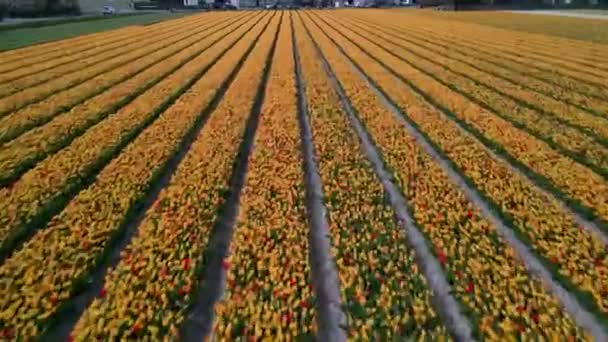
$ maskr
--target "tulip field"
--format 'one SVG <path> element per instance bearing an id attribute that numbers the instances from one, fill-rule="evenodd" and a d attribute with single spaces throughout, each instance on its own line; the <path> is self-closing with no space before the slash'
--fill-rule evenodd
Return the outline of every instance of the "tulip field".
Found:
<path id="1" fill-rule="evenodd" d="M 449 341 L 495 340 L 608 341 L 608 45 L 554 36 L 522 32 L 420 14 L 418 10 L 348 9 L 326 10 L 209 12 L 0 52 L 0 340 L 86 341 L 109 340 L 310 341 Z"/>

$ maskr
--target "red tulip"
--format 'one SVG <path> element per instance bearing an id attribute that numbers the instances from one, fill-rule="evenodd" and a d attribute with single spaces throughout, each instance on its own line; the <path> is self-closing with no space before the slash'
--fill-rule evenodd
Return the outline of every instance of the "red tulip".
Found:
<path id="1" fill-rule="evenodd" d="M 191 259 L 189 258 L 187 258 L 182 261 L 182 266 L 185 271 L 188 271 L 190 268 Z"/>
<path id="2" fill-rule="evenodd" d="M 557 264 L 558 262 L 558 261 L 557 257 L 553 256 L 550 258 L 550 262 L 554 264 Z"/>
<path id="3" fill-rule="evenodd" d="M 0 338 L 4 338 L 11 339 L 14 337 L 14 330 L 10 328 L 7 328 L 3 330 L 0 330 Z"/>
<path id="4" fill-rule="evenodd" d="M 539 322 L 539 315 L 537 314 L 532 314 L 531 317 L 534 322 L 537 323 Z"/>
<path id="5" fill-rule="evenodd" d="M 142 329 L 141 323 L 137 322 L 132 326 L 131 331 L 132 333 L 136 333 Z"/>
<path id="6" fill-rule="evenodd" d="M 468 293 L 472 293 L 473 289 L 473 283 L 471 282 L 470 281 L 467 285 L 466 289 L 464 290 Z"/>
<path id="7" fill-rule="evenodd" d="M 184 296 L 186 294 L 190 292 L 190 286 L 188 285 L 183 285 L 179 290 L 178 292 L 180 296 Z"/>
<path id="8" fill-rule="evenodd" d="M 470 220 L 471 218 L 472 220 L 473 214 L 471 210 L 468 210 L 467 212 L 467 216 Z"/>
<path id="9" fill-rule="evenodd" d="M 282 315 L 284 316 L 282 316 L 283 320 L 287 323 L 285 324 L 290 324 L 291 320 L 291 314 L 288 312 Z"/>
<path id="10" fill-rule="evenodd" d="M 345 253 L 343 260 L 345 265 L 348 266 L 351 264 L 351 254 L 349 253 Z M 371 238 L 374 239 L 375 239 L 375 237 Z"/>
<path id="11" fill-rule="evenodd" d="M 444 253 L 441 249 L 437 249 L 437 257 L 440 263 L 443 265 L 446 263 L 447 259 L 446 255 Z"/>
<path id="12" fill-rule="evenodd" d="M 106 292 L 105 288 L 102 288 L 99 293 L 99 297 L 101 298 L 105 298 L 106 296 Z"/>
<path id="13" fill-rule="evenodd" d="M 159 272 L 159 275 L 160 279 L 165 279 L 168 273 L 168 270 L 166 266 L 165 266 L 161 267 L 161 268 Z"/>
<path id="14" fill-rule="evenodd" d="M 223 260 L 222 263 L 222 267 L 224 270 L 228 270 L 230 267 L 230 262 L 226 260 Z"/>

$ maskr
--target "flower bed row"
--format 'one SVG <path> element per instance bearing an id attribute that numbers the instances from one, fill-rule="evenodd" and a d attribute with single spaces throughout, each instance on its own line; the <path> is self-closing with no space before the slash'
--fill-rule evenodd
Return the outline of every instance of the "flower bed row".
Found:
<path id="1" fill-rule="evenodd" d="M 304 185 L 297 116 L 296 97 L 296 86 L 293 74 L 294 65 L 289 14 L 284 14 L 271 67 L 252 152 L 249 158 L 247 177 L 239 202 L 239 213 L 229 253 L 224 262 L 227 270 L 224 298 L 216 304 L 213 334 L 220 340 L 233 340 L 246 337 L 258 340 L 271 337 L 277 340 L 292 339 L 311 335 L 315 332 L 314 311 L 315 302 L 309 278 L 310 270 L 308 259 L 308 229 L 304 201 Z"/>
<path id="2" fill-rule="evenodd" d="M 3 292 L 12 294 L 0 299 L 3 316 L 0 320 L 0 327 L 14 330 L 16 335 L 29 338 L 39 333 L 39 325 L 49 319 L 59 308 L 60 304 L 69 299 L 82 285 L 89 273 L 113 246 L 114 239 L 121 234 L 131 212 L 144 199 L 149 188 L 158 178 L 169 161 L 179 151 L 183 140 L 202 119 L 203 109 L 208 106 L 231 71 L 238 66 L 245 53 L 254 42 L 255 30 L 250 31 L 199 80 L 194 84 L 150 126 L 146 129 L 97 175 L 95 182 L 72 199 L 66 209 L 56 216 L 18 251 L 0 266 L 0 283 Z M 138 260 L 135 269 L 145 268 L 145 264 Z M 205 65 L 197 63 L 197 68 Z"/>
<path id="3" fill-rule="evenodd" d="M 349 49 L 350 56 L 360 65 L 365 65 L 367 74 L 398 104 L 414 125 L 418 126 L 445 155 L 450 158 L 462 173 L 507 217 L 512 221 L 512 226 L 525 240 L 530 246 L 551 263 L 551 267 L 582 290 L 589 292 L 602 312 L 608 312 L 608 279 L 605 275 L 608 268 L 608 251 L 602 242 L 585 230 L 579 228 L 573 217 L 561 210 L 560 206 L 553 198 L 546 196 L 524 178 L 510 170 L 508 166 L 492 157 L 482 144 L 459 130 L 456 124 L 438 112 L 412 93 L 411 89 L 397 85 L 387 71 L 352 45 L 334 34 L 345 49 Z"/>
<path id="4" fill-rule="evenodd" d="M 514 251 L 498 234 L 494 226 L 486 220 L 434 160 L 419 147 L 415 139 L 392 113 L 388 111 L 347 63 L 334 46 L 315 25 L 309 17 L 306 22 L 320 44 L 345 90 L 377 145 L 408 201 L 412 215 L 418 226 L 425 235 L 453 288 L 453 293 L 482 336 L 489 339 L 503 339 L 508 336 L 543 336 L 554 337 L 567 335 L 583 337 L 583 333 L 574 324 L 570 317 L 562 311 L 557 301 L 544 288 L 539 281 L 531 277 L 517 258 Z M 361 53 L 342 41 L 337 34 L 315 18 L 314 20 L 354 58 Z M 411 106 L 408 111 L 421 111 L 419 107 Z M 378 66 L 370 63 L 365 65 L 367 70 Z"/>
<path id="5" fill-rule="evenodd" d="M 567 90 L 566 95 L 580 103 L 588 103 L 595 108 L 600 108 L 600 112 L 605 110 L 608 103 L 605 99 L 608 94 L 600 86 L 585 83 L 584 76 L 564 75 L 556 72 L 556 66 L 532 64 L 531 61 L 538 61 L 539 57 L 518 58 L 512 55 L 513 51 L 498 50 L 494 47 L 498 40 L 494 39 L 488 42 L 486 38 L 482 39 L 477 36 L 491 35 L 486 28 L 475 30 L 478 32 L 461 32 L 464 28 L 460 25 L 446 27 L 434 20 L 422 19 L 415 17 L 408 17 L 408 27 L 397 20 L 392 22 L 411 34 L 412 30 L 417 37 L 432 37 L 433 41 L 444 41 L 451 47 L 460 47 L 469 51 L 476 51 L 478 55 L 486 56 L 494 64 L 498 64 L 523 73 L 530 78 L 537 79 L 556 85 Z M 372 20 L 371 18 L 363 16 L 356 16 L 366 20 Z M 427 28 L 430 22 L 433 23 L 432 29 Z M 519 39 L 521 33 L 512 36 Z M 562 52 L 571 51 L 562 47 Z M 387 23 L 386 19 L 379 23 Z"/>
<path id="6" fill-rule="evenodd" d="M 349 39 L 364 47 L 366 51 L 392 69 L 395 74 L 400 76 L 412 83 L 433 102 L 453 113 L 454 120 L 461 122 L 467 126 L 479 136 L 483 137 L 492 148 L 499 150 L 533 172 L 535 177 L 549 182 L 552 187 L 567 195 L 569 200 L 577 204 L 581 203 L 589 209 L 589 216 L 596 216 L 608 222 L 608 185 L 601 176 L 553 150 L 543 142 L 516 128 L 510 123 L 476 105 L 463 96 L 453 91 L 401 60 L 391 55 L 368 40 L 354 33 L 349 35 Z"/>
<path id="7" fill-rule="evenodd" d="M 23 68 L 26 68 L 36 63 L 46 61 L 50 59 L 57 59 L 72 53 L 76 54 L 84 50 L 88 50 L 97 46 L 104 45 L 111 41 L 114 41 L 114 36 L 119 37 L 135 34 L 147 28 L 140 26 L 127 26 L 116 30 L 107 31 L 86 35 L 77 36 L 73 38 L 32 45 L 26 47 L 0 52 L 0 73 L 8 72 Z"/>
<path id="8" fill-rule="evenodd" d="M 216 32 L 209 33 L 205 30 L 198 32 L 188 39 L 183 38 L 174 46 L 164 49 L 128 64 L 109 73 L 118 75 L 123 81 L 98 95 L 74 107 L 67 113 L 58 116 L 47 124 L 27 132 L 15 139 L 5 144 L 0 152 L 0 185 L 7 185 L 36 163 L 51 153 L 60 149 L 68 144 L 72 139 L 120 108 L 193 58 L 223 38 L 235 29 L 232 22 L 228 22 L 222 27 L 218 27 Z M 7 118 L 14 118 L 17 123 L 15 130 L 21 128 L 25 129 L 51 119 L 55 114 L 52 102 L 47 99 L 15 113 Z M 241 26 L 247 24 L 252 18 L 248 17 L 237 20 Z M 95 86 L 92 81 L 90 87 Z"/>
<path id="9" fill-rule="evenodd" d="M 185 16 L 185 17 L 162 21 L 151 25 L 132 25 L 112 30 L 76 36 L 76 37 L 27 46 L 22 48 L 0 52 L 0 73 L 28 67 L 37 63 L 54 59 L 58 60 L 64 56 L 78 56 L 80 52 L 93 49 L 99 46 L 104 46 L 120 37 L 137 34 L 138 32 L 153 31 L 180 23 L 186 24 L 202 16 Z"/>
<path id="10" fill-rule="evenodd" d="M 77 54 L 63 58 L 51 58 L 23 68 L 4 73 L 0 78 L 0 98 L 22 90 L 37 85 L 73 72 L 79 71 L 86 67 L 100 63 L 116 56 L 130 50 L 132 45 L 144 40 L 151 41 L 147 38 L 178 30 L 182 23 L 152 31 L 149 30 L 128 35 L 115 37 L 115 40 L 97 48 L 92 48 L 81 54 Z M 194 25 L 202 23 L 199 18 L 199 20 L 184 24 Z"/>
<path id="11" fill-rule="evenodd" d="M 196 285 L 197 274 L 205 264 L 202 256 L 217 216 L 218 209 L 224 202 L 223 195 L 228 187 L 233 163 L 237 155 L 249 113 L 255 99 L 259 83 L 278 23 L 278 15 L 262 36 L 224 96 L 218 108 L 213 112 L 176 171 L 167 187 L 162 191 L 138 228 L 138 234 L 122 253 L 120 262 L 105 278 L 103 290 L 80 319 L 73 333 L 74 339 L 84 341 L 104 339 L 133 338 L 145 338 L 157 339 L 166 334 L 176 337 L 179 325 L 184 320 L 184 310 L 191 298 L 191 294 Z M 257 26 L 252 30 L 254 35 L 261 32 L 262 26 Z M 133 310 L 133 308 L 147 308 L 147 310 Z"/>
<path id="12" fill-rule="evenodd" d="M 495 90 L 494 84 L 504 93 L 509 93 L 508 85 L 500 84 L 499 79 L 493 79 L 464 64 L 436 53 L 429 53 L 412 44 L 399 45 L 376 34 L 368 32 L 381 47 L 392 53 L 411 67 L 423 73 L 439 83 L 451 89 L 458 94 L 501 118 L 506 122 L 548 145 L 562 154 L 590 168 L 602 176 L 608 175 L 608 149 L 605 145 L 601 145 L 596 137 L 589 136 L 579 129 L 558 121 L 540 110 L 534 108 L 516 98 L 510 98 Z M 598 127 L 607 125 L 603 119 L 599 119 Z"/>
<path id="13" fill-rule="evenodd" d="M 79 52 L 75 52 L 65 56 L 59 56 L 55 57 L 51 54 L 45 59 L 29 65 L 27 68 L 16 68 L 10 71 L 3 73 L 0 77 L 0 83 L 10 82 L 10 87 L 4 87 L 0 88 L 0 96 L 5 96 L 10 93 L 27 88 L 27 87 L 44 82 L 61 75 L 78 70 L 87 65 L 90 65 L 104 60 L 108 57 L 103 57 L 107 51 L 118 51 L 124 47 L 136 42 L 147 36 L 161 33 L 166 29 L 176 30 L 182 25 L 189 25 L 196 24 L 201 19 L 195 20 L 192 19 L 187 22 L 174 23 L 170 26 L 158 28 L 150 26 L 141 31 L 129 32 L 122 32 L 89 46 L 86 50 Z M 213 20 L 216 15 L 206 19 Z M 69 45 L 65 48 L 69 50 Z"/>
<path id="14" fill-rule="evenodd" d="M 345 113 L 341 110 L 337 96 L 331 88 L 314 48 L 301 23 L 298 19 L 296 25 L 297 44 L 302 67 L 314 146 L 330 222 L 330 234 L 332 242 L 332 253 L 337 265 L 341 288 L 342 300 L 346 311 L 349 336 L 354 339 L 367 340 L 391 340 L 409 337 L 423 338 L 428 337 L 435 339 L 447 335 L 445 328 L 430 303 L 431 294 L 427 284 L 414 262 L 413 253 L 405 244 L 404 234 L 394 221 L 394 213 L 385 201 L 381 184 L 374 174 L 370 164 L 361 151 L 357 137 L 350 127 Z"/>
<path id="15" fill-rule="evenodd" d="M 602 109 L 592 107 L 587 110 L 581 108 L 580 104 L 572 105 L 571 95 L 577 95 L 555 85 L 538 80 L 523 73 L 517 73 L 513 70 L 506 69 L 497 64 L 493 64 L 486 54 L 472 52 L 468 49 L 458 48 L 457 44 L 443 44 L 428 36 L 396 33 L 381 25 L 367 22 L 361 22 L 349 21 L 355 25 L 373 29 L 390 36 L 389 40 L 402 46 L 411 46 L 433 60 L 439 55 L 446 61 L 453 61 L 458 64 L 450 64 L 450 69 L 456 72 L 464 72 L 469 77 L 473 76 L 495 91 L 500 91 L 512 97 L 517 101 L 523 101 L 536 110 L 549 111 L 549 116 L 540 116 L 540 120 L 559 126 L 566 125 L 574 127 L 587 133 L 596 135 L 603 139 L 608 138 L 608 127 L 604 118 L 599 117 L 594 112 Z M 485 63 L 484 58 L 490 61 Z"/>
<path id="16" fill-rule="evenodd" d="M 115 50 L 111 50 L 102 62 L 84 68 L 52 79 L 46 82 L 28 87 L 0 99 L 0 117 L 7 115 L 28 105 L 42 100 L 64 90 L 68 90 L 70 101 L 61 105 L 69 108 L 69 104 L 76 104 L 87 98 L 101 87 L 111 85 L 117 81 L 110 78 L 99 84 L 96 77 L 100 75 L 102 81 L 104 74 L 144 56 L 155 52 L 178 40 L 175 34 L 175 29 L 166 28 L 157 35 L 149 35 L 128 46 Z M 207 26 L 208 22 L 199 19 L 196 26 Z M 10 83 L 3 88 L 18 84 L 18 80 Z M 0 137 L 1 142 L 6 140 L 3 133 Z M 89 86 L 91 82 L 95 84 L 97 88 Z M 85 89 L 82 90 L 78 87 L 84 85 Z M 88 92 L 83 90 L 88 88 Z"/>
<path id="17" fill-rule="evenodd" d="M 81 188 L 100 169 L 143 129 L 151 122 L 173 101 L 194 82 L 228 49 L 246 33 L 253 23 L 236 30 L 227 37 L 144 93 L 132 102 L 73 141 L 71 145 L 46 159 L 25 174 L 8 188 L 0 189 L 0 221 L 2 225 L 1 238 L 3 245 L 10 241 L 12 236 L 30 228 L 43 213 L 55 210 L 53 206 L 58 206 Z"/>
<path id="18" fill-rule="evenodd" d="M 467 39 L 478 41 L 482 44 L 491 44 L 496 51 L 518 59 L 529 59 L 529 64 L 556 71 L 565 75 L 570 75 L 598 86 L 607 84 L 606 78 L 608 71 L 606 67 L 601 64 L 602 59 L 607 55 L 605 50 L 598 57 L 592 57 L 589 53 L 585 56 L 572 57 L 572 53 L 581 50 L 581 46 L 569 50 L 562 39 L 560 48 L 549 48 L 534 44 L 527 45 L 526 41 L 530 36 L 519 32 L 514 35 L 512 31 L 498 30 L 486 27 L 481 31 L 478 26 L 460 23 L 454 23 L 455 25 L 446 25 L 440 21 L 433 21 L 434 25 L 443 29 L 451 29 L 451 33 L 458 32 L 466 35 Z M 589 43 L 583 43 L 582 46 L 589 46 Z M 601 63 L 599 65 L 593 62 Z"/>
<path id="19" fill-rule="evenodd" d="M 426 43 L 431 42 L 434 47 L 448 48 L 453 51 L 457 52 L 467 60 L 475 60 L 475 66 L 485 71 L 487 71 L 506 79 L 513 83 L 522 85 L 529 89 L 550 97 L 557 101 L 562 101 L 578 107 L 590 112 L 599 117 L 605 116 L 606 111 L 608 111 L 608 102 L 605 98 L 590 96 L 581 91 L 576 82 L 571 82 L 572 87 L 568 87 L 551 78 L 544 78 L 540 77 L 530 70 L 524 65 L 517 64 L 498 58 L 499 54 L 485 47 L 473 45 L 473 43 L 461 42 L 448 39 L 443 40 L 439 40 L 435 37 L 431 38 L 429 32 L 422 31 L 415 37 L 422 40 Z M 579 117 L 575 110 L 568 106 L 567 108 L 574 117 Z"/>

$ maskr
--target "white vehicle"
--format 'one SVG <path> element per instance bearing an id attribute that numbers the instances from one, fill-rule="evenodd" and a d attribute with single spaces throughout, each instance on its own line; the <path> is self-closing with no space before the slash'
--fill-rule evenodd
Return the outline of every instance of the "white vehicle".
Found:
<path id="1" fill-rule="evenodd" d="M 103 6 L 102 13 L 104 15 L 111 15 L 116 14 L 116 10 L 113 6 L 109 6 L 109 5 L 107 6 Z"/>

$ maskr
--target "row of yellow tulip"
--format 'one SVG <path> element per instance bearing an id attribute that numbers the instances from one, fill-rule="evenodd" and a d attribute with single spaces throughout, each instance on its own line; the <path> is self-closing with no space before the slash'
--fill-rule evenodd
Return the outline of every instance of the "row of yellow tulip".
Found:
<path id="1" fill-rule="evenodd" d="M 608 47 L 604 44 L 598 42 L 593 36 L 598 33 L 601 35 L 602 29 L 601 23 L 597 21 L 590 21 L 584 18 L 571 18 L 540 16 L 523 16 L 519 14 L 500 12 L 494 12 L 487 16 L 488 12 L 471 12 L 464 15 L 456 12 L 433 17 L 437 18 L 457 19 L 462 22 L 468 23 L 473 28 L 486 28 L 489 35 L 497 34 L 501 38 L 514 43 L 516 42 L 526 47 L 549 52 L 553 52 L 556 57 L 562 54 L 580 57 L 584 59 L 598 61 L 608 53 Z M 582 25 L 587 37 L 579 37 Z"/>
<path id="2" fill-rule="evenodd" d="M 419 126 L 477 187 L 507 215 L 513 219 L 514 228 L 529 240 L 532 247 L 544 256 L 565 277 L 572 278 L 572 282 L 583 290 L 591 293 L 598 305 L 604 312 L 608 311 L 606 270 L 608 266 L 608 254 L 603 243 L 585 230 L 580 229 L 572 216 L 562 210 L 555 200 L 541 192 L 526 180 L 510 170 L 508 166 L 491 157 L 485 148 L 471 137 L 460 132 L 455 124 L 429 107 L 406 88 L 395 84 L 385 70 L 369 59 L 357 56 L 354 51 L 351 55 L 359 63 L 366 66 L 366 71 L 390 96 L 401 108 L 415 124 Z M 411 110 L 418 107 L 425 110 Z M 566 251 L 563 246 L 569 246 Z"/>
<path id="3" fill-rule="evenodd" d="M 366 66 L 366 73 L 386 91 L 416 125 L 420 127 L 447 157 L 451 159 L 465 176 L 490 200 L 507 216 L 513 220 L 513 227 L 563 276 L 569 278 L 571 282 L 581 290 L 591 294 L 595 302 L 602 312 L 608 312 L 608 279 L 605 275 L 608 264 L 608 255 L 604 243 L 587 231 L 579 228 L 574 218 L 562 209 L 555 200 L 539 191 L 534 185 L 516 173 L 511 171 L 508 165 L 492 157 L 484 147 L 473 138 L 461 132 L 455 124 L 412 93 L 411 89 L 397 84 L 386 70 L 336 33 L 332 35 L 358 64 Z"/>
<path id="4" fill-rule="evenodd" d="M 554 115 L 556 124 L 560 125 L 565 123 L 579 127 L 583 130 L 597 135 L 605 139 L 608 135 L 608 129 L 605 124 L 605 119 L 595 113 L 607 109 L 608 102 L 590 98 L 580 101 L 576 94 L 556 85 L 535 78 L 522 71 L 505 67 L 496 62 L 495 58 L 490 57 L 482 50 L 477 52 L 461 46 L 456 42 L 443 42 L 422 32 L 412 35 L 410 31 L 396 31 L 370 21 L 349 21 L 355 25 L 377 30 L 394 43 L 410 47 L 434 59 L 438 55 L 454 62 L 449 66 L 458 66 L 463 69 L 456 69 L 476 78 L 495 89 L 503 92 L 515 98 L 526 102 Z"/>
<path id="5" fill-rule="evenodd" d="M 95 267 L 100 257 L 112 247 L 114 238 L 122 233 L 129 211 L 142 201 L 151 185 L 156 181 L 166 164 L 177 153 L 184 138 L 202 118 L 203 109 L 208 106 L 231 71 L 238 66 L 249 46 L 254 43 L 252 38 L 255 32 L 251 31 L 210 68 L 208 72 L 182 95 L 150 126 L 146 129 L 97 175 L 95 182 L 72 199 L 66 208 L 0 266 L 0 283 L 3 287 L 1 292 L 11 294 L 0 299 L 2 317 L 0 325 L 14 330 L 16 335 L 28 338 L 39 334 L 39 325 L 56 313 L 62 303 L 69 299 L 78 288 L 79 281 L 86 278 L 91 269 Z M 180 85 L 171 78 L 167 78 L 172 92 Z M 196 59 L 194 69 L 188 70 L 191 74 L 205 65 Z M 135 266 L 137 270 L 146 268 L 144 256 Z M 97 135 L 98 140 L 112 139 L 107 135 Z"/>
<path id="6" fill-rule="evenodd" d="M 569 49 L 564 45 L 562 40 L 554 47 L 549 47 L 536 44 L 525 43 L 529 35 L 522 37 L 521 33 L 514 34 L 507 30 L 497 30 L 485 27 L 481 30 L 479 26 L 454 22 L 447 23 L 440 21 L 434 20 L 432 26 L 444 30 L 451 30 L 451 32 L 466 35 L 467 39 L 492 46 L 495 51 L 516 59 L 525 60 L 531 65 L 576 78 L 591 84 L 595 84 L 598 90 L 606 93 L 606 89 L 600 89 L 607 84 L 608 68 L 603 65 L 602 61 L 608 54 L 605 48 L 598 56 L 586 55 L 578 53 L 578 56 L 573 56 L 579 49 L 575 48 Z M 589 46 L 588 42 L 579 45 Z"/>
<path id="7" fill-rule="evenodd" d="M 600 150 L 593 152 L 595 140 L 582 134 L 587 132 L 601 139 L 608 139 L 608 127 L 605 119 L 581 110 L 573 106 L 540 93 L 531 91 L 520 84 L 507 81 L 492 74 L 493 69 L 483 70 L 460 53 L 456 53 L 447 48 L 442 49 L 430 42 L 418 41 L 415 36 L 410 38 L 408 34 L 393 35 L 388 38 L 381 37 L 368 30 L 378 30 L 378 25 L 359 24 L 348 20 L 348 25 L 354 25 L 365 30 L 375 37 L 379 37 L 383 45 L 390 47 L 392 51 L 409 60 L 410 53 L 422 60 L 420 67 L 469 94 L 498 112 L 503 116 L 520 124 L 539 135 L 552 140 L 582 156 L 589 155 L 590 160 L 598 160 L 598 165 L 603 163 L 601 157 L 606 151 Z M 427 61 L 440 64 L 443 68 L 435 66 L 429 67 Z M 583 150 L 580 146 L 586 146 L 590 151 Z"/>
<path id="8" fill-rule="evenodd" d="M 456 93 L 463 94 L 508 122 L 512 123 L 516 127 L 545 142 L 558 151 L 585 165 L 590 166 L 595 171 L 602 175 L 608 175 L 608 149 L 605 145 L 601 145 L 596 138 L 571 125 L 562 123 L 543 112 L 548 106 L 538 102 L 535 109 L 521 102 L 521 98 L 533 93 L 526 90 L 517 91 L 508 89 L 516 85 L 503 84 L 497 79 L 457 61 L 450 57 L 446 57 L 436 53 L 426 51 L 413 44 L 397 45 L 393 39 L 386 39 L 375 33 L 366 31 L 380 47 L 404 60 L 411 67 L 423 73 L 449 87 Z M 600 130 L 604 127 L 608 127 L 605 120 L 591 115 L 585 116 L 595 120 L 593 126 Z M 510 98 L 498 91 L 520 98 Z M 345 22 L 346 26 L 351 26 L 351 22 Z"/>
<path id="9" fill-rule="evenodd" d="M 476 62 L 478 58 L 495 65 L 501 66 L 522 74 L 526 80 L 519 83 L 543 89 L 546 83 L 565 89 L 560 92 L 559 100 L 566 98 L 575 103 L 590 109 L 597 109 L 600 113 L 604 113 L 608 107 L 607 94 L 603 87 L 585 83 L 584 75 L 576 78 L 558 73 L 555 66 L 548 66 L 532 62 L 539 60 L 539 57 L 518 58 L 512 55 L 517 49 L 499 51 L 494 48 L 495 39 L 488 41 L 477 37 L 484 34 L 489 34 L 485 27 L 483 29 L 477 28 L 477 32 L 461 32 L 462 28 L 459 24 L 447 27 L 442 25 L 434 20 L 422 20 L 416 17 L 408 17 L 407 25 L 400 21 L 395 21 L 388 27 L 397 27 L 404 31 L 410 32 L 410 35 L 418 38 L 427 37 L 432 37 L 431 43 L 443 42 L 451 48 L 463 50 L 473 54 Z M 368 21 L 372 20 L 381 24 L 386 23 L 388 20 L 380 21 L 374 18 L 357 16 L 351 16 Z M 516 39 L 522 41 L 520 33 L 511 35 Z M 431 22 L 433 29 L 427 28 Z M 549 89 L 548 94 L 553 94 Z"/>
<path id="10" fill-rule="evenodd" d="M 157 25 L 150 25 L 150 27 L 135 26 L 127 26 L 116 30 L 108 31 L 87 35 L 78 36 L 71 39 L 67 39 L 50 42 L 42 44 L 37 44 L 22 48 L 0 52 L 0 73 L 9 72 L 18 69 L 27 67 L 33 64 L 56 58 L 60 58 L 71 53 L 76 53 L 102 45 L 106 44 L 114 39 L 115 35 L 119 37 L 130 34 L 134 34 L 141 31 L 152 28 L 162 27 L 165 22 Z"/>
<path id="11" fill-rule="evenodd" d="M 393 113 L 387 110 L 339 53 L 337 49 L 319 28 L 329 31 L 329 27 L 316 19 L 307 18 L 306 23 L 321 46 L 333 69 L 374 140 L 410 204 L 412 215 L 432 246 L 436 257 L 444 269 L 456 296 L 482 337 L 495 340 L 517 335 L 530 337 L 542 335 L 554 338 L 565 335 L 584 337 L 583 333 L 560 307 L 559 303 L 546 291 L 540 282 L 531 277 L 517 258 L 513 249 L 505 243 L 488 220 L 481 216 L 479 212 L 434 160 L 419 147 L 415 139 Z M 351 54 L 362 54 L 353 49 L 342 45 Z M 335 32 L 329 32 L 330 36 L 342 44 Z M 411 106 L 408 111 L 422 111 L 420 107 Z M 366 71 L 375 65 L 365 64 Z"/>
<path id="12" fill-rule="evenodd" d="M 211 34 L 206 31 L 199 32 L 189 39 L 185 39 L 168 48 L 161 50 L 115 70 L 107 75 L 114 74 L 125 80 L 102 93 L 74 107 L 67 113 L 58 116 L 47 124 L 28 131 L 4 145 L 0 155 L 0 184 L 5 185 L 11 182 L 33 165 L 51 153 L 67 145 L 72 139 L 120 108 L 124 104 L 163 79 L 169 74 L 211 46 L 234 30 L 237 25 L 245 25 L 254 18 L 247 16 L 235 22 L 229 22 Z M 52 102 L 48 99 L 16 112 L 0 121 L 15 132 L 20 132 L 49 120 L 53 114 Z M 5 123 L 12 120 L 13 124 Z"/>
<path id="13" fill-rule="evenodd" d="M 0 75 L 0 97 L 5 96 L 12 93 L 43 82 L 53 79 L 62 75 L 83 69 L 83 68 L 106 60 L 120 53 L 124 53 L 124 47 L 128 48 L 130 45 L 155 35 L 160 35 L 166 32 L 174 32 L 184 25 L 195 25 L 200 22 L 200 18 L 196 18 L 184 23 L 175 23 L 171 26 L 168 26 L 153 30 L 149 29 L 139 33 L 126 32 L 115 35 L 112 41 L 96 47 L 91 47 L 81 53 L 75 53 L 71 55 L 63 57 L 46 59 L 30 65 L 26 67 L 18 68 L 5 72 Z M 207 19 L 212 19 L 219 16 L 217 14 Z"/>
<path id="14" fill-rule="evenodd" d="M 293 74 L 294 66 L 290 22 L 287 13 L 282 20 L 262 106 L 260 120 L 249 161 L 246 180 L 239 203 L 239 213 L 228 255 L 225 260 L 226 276 L 226 287 L 223 299 L 216 304 L 215 310 L 216 320 L 213 333 L 218 340 L 235 340 L 239 338 L 268 339 L 283 341 L 313 334 L 316 328 L 314 310 L 315 303 L 309 279 L 310 269 L 308 261 L 308 229 L 304 201 L 304 186 L 296 102 L 296 87 Z"/>
<path id="15" fill-rule="evenodd" d="M 74 140 L 69 146 L 39 163 L 9 187 L 0 189 L 0 221 L 2 229 L 0 236 L 3 244 L 9 243 L 12 236 L 30 228 L 30 222 L 43 212 L 47 211 L 79 189 L 86 180 L 91 177 L 143 128 L 157 117 L 160 111 L 164 108 L 204 72 L 251 27 L 253 22 L 236 30 L 224 39 L 145 92 L 128 105 L 122 108 L 115 114 L 91 128 L 83 135 Z"/>
<path id="16" fill-rule="evenodd" d="M 136 25 L 126 26 L 118 29 L 82 35 L 71 38 L 39 44 L 29 46 L 18 49 L 0 52 L 0 73 L 2 73 L 22 68 L 27 68 L 41 62 L 47 61 L 51 59 L 60 59 L 66 56 L 78 56 L 82 52 L 106 45 L 111 42 L 115 42 L 117 37 L 124 37 L 142 32 L 157 31 L 166 27 L 181 23 L 188 24 L 197 19 L 197 16 L 187 16 L 170 20 L 166 20 L 150 25 Z M 64 60 L 64 62 L 75 60 L 74 59 Z"/>
<path id="17" fill-rule="evenodd" d="M 179 325 L 183 321 L 185 309 L 197 284 L 197 274 L 206 262 L 202 258 L 202 252 L 207 246 L 212 227 L 217 219 L 217 211 L 224 201 L 223 192 L 228 188 L 233 162 L 237 155 L 249 113 L 254 102 L 267 56 L 277 29 L 278 19 L 277 15 L 253 50 L 224 96 L 219 106 L 211 115 L 166 188 L 162 191 L 138 228 L 138 234 L 122 253 L 121 261 L 105 278 L 103 290 L 80 319 L 73 333 L 74 338 L 79 341 L 125 338 L 150 338 L 154 340 L 166 335 L 176 337 Z M 261 32 L 262 26 L 258 25 L 252 31 L 249 39 Z M 134 308 L 147 308 L 144 310 L 131 310 Z"/>
<path id="18" fill-rule="evenodd" d="M 394 221 L 394 213 L 384 199 L 382 187 L 361 150 L 356 136 L 350 128 L 346 115 L 340 108 L 337 95 L 333 92 L 311 42 L 299 19 L 295 23 L 298 49 L 302 68 L 314 145 L 328 213 L 333 256 L 337 265 L 343 302 L 346 312 L 349 336 L 354 339 L 367 340 L 391 340 L 409 337 L 437 339 L 448 335 L 437 314 L 430 304 L 430 291 L 426 282 L 414 263 L 413 252 L 406 246 L 404 234 Z"/>
<path id="19" fill-rule="evenodd" d="M 20 90 L 0 99 L 0 116 L 6 115 L 27 105 L 44 99 L 54 94 L 67 89 L 71 96 L 69 102 L 60 104 L 67 108 L 87 98 L 92 94 L 119 81 L 111 77 L 104 79 L 105 73 L 152 53 L 182 38 L 176 34 L 174 29 L 166 29 L 161 35 L 151 35 L 117 51 L 112 50 L 108 53 L 116 54 L 108 57 L 101 62 L 55 78 L 45 82 Z M 197 26 L 206 27 L 210 25 L 204 20 L 199 19 Z M 19 81 L 13 81 L 2 88 L 10 88 L 17 85 Z M 94 88 L 89 84 L 94 83 Z M 85 87 L 82 91 L 79 87 Z"/>
<path id="20" fill-rule="evenodd" d="M 594 172 L 553 150 L 545 143 L 516 128 L 510 123 L 476 105 L 463 96 L 458 94 L 401 60 L 356 34 L 349 34 L 349 38 L 392 69 L 394 73 L 409 81 L 435 102 L 452 112 L 455 119 L 468 125 L 496 148 L 502 149 L 520 163 L 549 181 L 551 185 L 566 194 L 572 201 L 581 203 L 592 211 L 592 214 L 608 222 L 608 186 L 602 177 Z"/>

